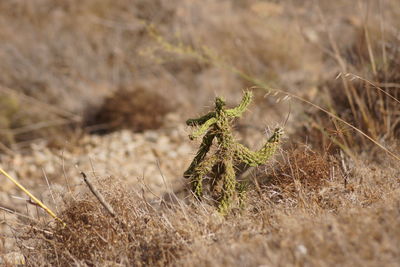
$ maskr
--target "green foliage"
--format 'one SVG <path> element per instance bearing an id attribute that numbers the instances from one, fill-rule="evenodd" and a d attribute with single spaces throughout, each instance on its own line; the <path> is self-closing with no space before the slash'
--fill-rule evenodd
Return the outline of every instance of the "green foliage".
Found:
<path id="1" fill-rule="evenodd" d="M 190 166 L 184 173 L 184 178 L 191 178 L 192 190 L 197 197 L 201 198 L 203 194 L 203 184 L 207 175 L 213 174 L 213 178 L 211 184 L 211 190 L 216 199 L 219 203 L 219 211 L 225 215 L 230 209 L 234 198 L 236 195 L 242 200 L 244 196 L 245 187 L 236 181 L 235 166 L 243 163 L 249 166 L 258 166 L 266 162 L 275 152 L 280 142 L 283 132 L 281 128 L 277 128 L 261 149 L 255 152 L 250 150 L 236 141 L 232 133 L 232 122 L 234 118 L 239 118 L 247 109 L 252 99 L 252 93 L 249 91 L 245 91 L 242 101 L 237 107 L 230 109 L 226 109 L 225 99 L 217 97 L 215 101 L 215 111 L 209 113 L 199 118 L 186 120 L 187 125 L 199 127 L 188 137 L 192 140 L 204 135 L 198 151 Z M 206 156 L 213 144 L 214 138 L 218 144 L 215 153 L 210 156 Z"/>

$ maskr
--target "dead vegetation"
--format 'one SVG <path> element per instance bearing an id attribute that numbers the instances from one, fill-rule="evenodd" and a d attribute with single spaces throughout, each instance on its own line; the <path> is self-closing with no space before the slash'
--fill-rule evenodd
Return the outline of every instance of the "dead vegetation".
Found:
<path id="1" fill-rule="evenodd" d="M 342 50 L 338 50 L 339 41 L 331 38 L 330 43 L 335 61 L 340 71 L 336 79 L 325 80 L 319 85 L 322 93 L 318 98 L 321 104 L 330 111 L 359 129 L 375 140 L 389 146 L 397 141 L 399 137 L 400 118 L 398 113 L 400 96 L 398 88 L 398 70 L 400 66 L 398 45 L 399 40 L 396 32 L 390 26 L 387 30 L 383 30 L 383 24 L 391 25 L 395 27 L 400 23 L 391 16 L 385 22 L 382 17 L 384 11 L 382 13 L 373 15 L 367 20 L 353 18 L 349 19 L 349 24 L 353 25 L 355 38 L 353 42 Z M 342 123 L 327 117 L 320 113 L 312 116 L 311 125 L 319 134 L 307 132 L 312 135 L 309 142 L 316 144 L 323 149 L 330 145 L 331 152 L 340 150 L 344 151 L 354 158 L 355 151 L 363 153 L 367 148 L 374 150 L 374 144 L 359 135 Z M 370 153 L 367 157 L 378 159 L 380 154 Z M 384 10 L 388 15 L 391 11 Z"/>
<path id="2" fill-rule="evenodd" d="M 68 224 L 66 229 L 60 225 L 46 224 L 25 227 L 25 232 L 17 236 L 28 265 L 40 266 L 71 265 L 103 266 L 120 265 L 156 266 L 175 265 L 235 266 L 268 264 L 275 265 L 358 265 L 362 263 L 392 265 L 400 260 L 399 245 L 399 212 L 400 200 L 398 196 L 400 188 L 396 176 L 398 169 L 377 173 L 369 166 L 357 166 L 357 172 L 352 175 L 347 186 L 343 182 L 343 178 L 340 173 L 332 174 L 323 183 L 326 173 L 319 170 L 321 181 L 317 181 L 315 176 L 310 177 L 311 181 L 306 182 L 308 175 L 316 175 L 315 166 L 308 165 L 301 168 L 304 174 L 294 174 L 293 179 L 286 179 L 284 187 L 266 183 L 253 190 L 244 209 L 224 218 L 212 206 L 192 200 L 178 200 L 177 204 L 150 203 L 138 194 L 125 190 L 118 179 L 102 179 L 97 185 L 106 200 L 112 206 L 123 225 L 112 218 L 88 190 L 83 190 L 70 201 L 60 216 Z M 286 169 L 281 166 L 279 175 L 284 175 L 289 168 L 295 170 L 305 157 L 325 166 L 332 166 L 322 158 L 309 151 L 307 156 L 297 154 L 287 161 Z M 276 198 L 277 189 L 281 190 L 281 199 Z M 374 174 L 365 177 L 370 171 Z"/>
<path id="3" fill-rule="evenodd" d="M 150 206 L 131 192 L 125 190 L 117 180 L 106 179 L 100 182 L 101 186 L 101 192 L 113 208 L 118 220 L 109 215 L 94 196 L 88 191 L 82 193 L 74 198 L 60 215 L 67 225 L 64 229 L 63 225 L 44 226 L 44 230 L 39 231 L 34 228 L 27 227 L 27 232 L 20 237 L 29 247 L 24 247 L 24 255 L 27 255 L 27 265 L 61 266 L 75 265 L 100 266 L 110 266 L 114 264 L 119 264 L 125 266 L 150 266 L 164 266 L 173 262 L 177 256 L 185 251 L 185 239 L 169 225 L 169 221 Z"/>
<path id="4" fill-rule="evenodd" d="M 327 185 L 327 183 L 332 177 L 334 169 L 335 168 L 340 170 L 335 159 L 329 157 L 327 154 L 323 155 L 317 152 L 311 150 L 311 148 L 304 145 L 298 145 L 298 147 L 289 149 L 283 152 L 282 160 L 280 160 L 272 170 L 266 169 L 265 174 L 268 178 L 266 182 L 266 186 L 275 186 L 282 189 L 288 189 L 292 191 L 296 189 L 292 187 L 296 185 L 306 188 L 311 191 L 320 189 L 322 186 Z"/>
<path id="5" fill-rule="evenodd" d="M 90 126 L 90 131 L 105 134 L 125 128 L 140 132 L 156 147 L 166 141 L 157 130 L 166 126 L 162 122 L 171 110 L 182 121 L 201 112 L 215 95 L 226 95 L 236 103 L 244 87 L 256 85 L 278 87 L 312 102 L 350 123 L 387 149 L 398 155 L 400 130 L 399 49 L 399 2 L 395 0 L 375 1 L 261 1 L 255 0 L 189 1 L 129 1 L 71 0 L 58 3 L 48 0 L 0 1 L 0 37 L 5 41 L 0 44 L 0 105 L 0 161 L 4 154 L 29 153 L 29 147 L 39 140 L 52 144 L 53 137 L 68 141 L 82 137 L 82 126 Z M 74 184 L 58 214 L 67 224 L 66 228 L 45 218 L 24 212 L 27 207 L 11 197 L 16 191 L 0 192 L 0 206 L 14 207 L 21 215 L 4 215 L 0 221 L 2 228 L 13 229 L 0 236 L 0 263 L 15 264 L 5 260 L 16 253 L 30 266 L 334 266 L 397 266 L 400 261 L 400 163 L 376 145 L 361 136 L 342 123 L 302 102 L 291 101 L 291 113 L 286 127 L 287 139 L 275 162 L 260 168 L 250 177 L 249 194 L 242 209 L 234 208 L 233 214 L 223 217 L 207 201 L 199 202 L 185 190 L 173 193 L 168 185 L 182 178 L 162 176 L 164 187 L 156 192 L 138 181 L 142 189 L 129 187 L 137 177 L 97 178 L 96 187 L 116 212 L 112 217 L 84 185 Z M 239 129 L 242 144 L 256 147 L 255 140 L 262 140 L 264 126 L 284 121 L 289 102 L 277 103 L 283 96 L 264 96 L 264 91 L 256 91 L 256 105 Z M 152 150 L 140 156 L 154 164 L 154 156 L 162 173 L 164 155 Z M 42 193 L 46 185 L 29 177 L 18 177 L 25 183 L 29 182 L 35 193 Z M 52 176 L 58 181 L 65 175 L 63 161 Z M 103 142 L 100 135 L 95 142 L 85 142 L 88 147 Z M 7 165 L 23 167 L 23 162 L 16 160 Z M 167 151 L 168 159 L 173 160 L 175 151 Z M 170 138 L 182 140 L 178 134 Z M 137 162 L 125 162 L 131 166 Z M 44 166 L 36 166 L 36 172 Z"/>
<path id="6" fill-rule="evenodd" d="M 121 129 L 129 129 L 135 132 L 142 132 L 146 130 L 158 129 L 165 125 L 165 118 L 168 113 L 173 111 L 173 105 L 174 99 L 168 99 L 159 93 L 150 91 L 149 89 L 139 88 L 134 90 L 122 89 L 118 90 L 111 96 L 105 99 L 104 103 L 99 109 L 86 123 L 91 130 L 92 133 L 100 133 L 104 134 Z"/>

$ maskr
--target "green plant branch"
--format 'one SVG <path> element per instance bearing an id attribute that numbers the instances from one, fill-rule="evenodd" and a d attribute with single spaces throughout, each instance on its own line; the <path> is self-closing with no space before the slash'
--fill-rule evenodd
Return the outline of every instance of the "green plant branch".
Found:
<path id="1" fill-rule="evenodd" d="M 204 134 L 211 126 L 217 122 L 217 118 L 214 117 L 207 120 L 207 121 L 200 125 L 200 127 L 194 132 L 189 136 L 191 140 L 193 140 Z"/>
<path id="2" fill-rule="evenodd" d="M 264 145 L 261 149 L 256 152 L 251 151 L 246 147 L 240 144 L 236 144 L 235 155 L 238 161 L 243 162 L 249 166 L 254 167 L 262 164 L 266 162 L 275 152 L 279 145 L 280 139 L 282 135 L 282 132 L 280 128 L 276 128 L 273 134 L 270 138 Z"/>
<path id="3" fill-rule="evenodd" d="M 187 125 L 190 126 L 202 125 L 203 124 L 210 119 L 216 116 L 216 114 L 215 112 L 211 112 L 199 118 L 195 119 L 188 119 L 186 122 Z"/>
<path id="4" fill-rule="evenodd" d="M 239 186 L 236 180 L 235 165 L 243 163 L 252 166 L 257 166 L 266 162 L 275 152 L 280 142 L 283 133 L 281 128 L 277 128 L 261 149 L 254 152 L 250 150 L 236 141 L 233 135 L 232 123 L 234 118 L 239 117 L 246 111 L 252 99 L 252 93 L 249 91 L 245 91 L 241 102 L 237 107 L 230 109 L 226 109 L 224 99 L 220 97 L 216 97 L 215 102 L 215 111 L 196 119 L 190 119 L 186 121 L 189 126 L 199 126 L 189 137 L 191 140 L 204 134 L 202 142 L 196 155 L 191 164 L 184 174 L 184 178 L 190 178 L 193 193 L 200 198 L 203 194 L 203 184 L 207 175 L 216 169 L 211 190 L 219 202 L 218 209 L 222 214 L 226 214 L 230 209 L 236 194 L 243 201 L 244 195 L 243 187 Z M 206 157 L 213 143 L 215 137 L 218 143 L 214 154 Z"/>
<path id="5" fill-rule="evenodd" d="M 206 157 L 206 155 L 210 149 L 211 146 L 214 138 L 215 138 L 215 135 L 211 133 L 204 135 L 202 142 L 198 151 L 189 168 L 185 171 L 184 176 L 186 178 L 188 178 L 193 174 L 194 170 L 199 163 Z"/>
<path id="6" fill-rule="evenodd" d="M 252 100 L 252 94 L 249 92 L 251 91 L 245 91 L 243 98 L 240 104 L 235 108 L 226 110 L 227 115 L 230 117 L 241 117 L 242 115 L 246 110 L 250 104 Z"/>

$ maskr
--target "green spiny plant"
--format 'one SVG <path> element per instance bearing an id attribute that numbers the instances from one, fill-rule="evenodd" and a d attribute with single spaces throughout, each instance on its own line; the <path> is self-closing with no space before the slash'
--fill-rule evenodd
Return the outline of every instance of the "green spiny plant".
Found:
<path id="1" fill-rule="evenodd" d="M 198 151 L 190 166 L 184 173 L 184 177 L 191 179 L 192 190 L 196 197 L 201 198 L 203 194 L 203 183 L 208 174 L 214 174 L 214 178 L 211 184 L 211 190 L 219 204 L 218 208 L 221 213 L 225 214 L 229 211 L 235 195 L 243 196 L 243 186 L 236 181 L 235 166 L 243 163 L 252 167 L 258 166 L 266 162 L 275 152 L 280 142 L 283 132 L 282 128 L 276 128 L 271 136 L 260 150 L 254 152 L 236 141 L 232 132 L 232 125 L 233 119 L 241 117 L 251 102 L 253 94 L 249 91 L 245 91 L 242 101 L 237 107 L 230 109 L 226 109 L 226 104 L 223 98 L 217 97 L 215 101 L 215 110 L 199 118 L 187 120 L 186 124 L 189 126 L 198 126 L 198 129 L 188 136 L 192 140 L 204 135 Z M 214 154 L 210 156 L 206 156 L 213 144 L 215 138 L 217 141 L 218 145 Z"/>

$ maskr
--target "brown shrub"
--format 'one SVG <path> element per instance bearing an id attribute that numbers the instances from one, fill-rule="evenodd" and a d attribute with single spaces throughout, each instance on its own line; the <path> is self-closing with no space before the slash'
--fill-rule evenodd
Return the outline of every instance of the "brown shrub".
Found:
<path id="1" fill-rule="evenodd" d="M 301 145 L 296 148 L 293 148 L 287 151 L 283 152 L 282 160 L 277 163 L 275 168 L 272 169 L 271 173 L 267 175 L 266 179 L 263 184 L 266 186 L 275 186 L 293 191 L 295 190 L 296 184 L 311 190 L 317 190 L 327 183 L 330 177 L 332 163 L 327 155 L 321 155 L 320 153 L 313 151 L 305 145 Z"/>
<path id="2" fill-rule="evenodd" d="M 158 93 L 144 88 L 139 88 L 134 90 L 122 89 L 117 91 L 111 96 L 107 98 L 95 115 L 89 120 L 87 124 L 92 126 L 93 129 L 100 128 L 100 130 L 95 130 L 96 133 L 105 133 L 120 129 L 130 129 L 137 132 L 141 132 L 150 129 L 157 129 L 163 126 L 165 115 L 173 110 L 172 105 L 172 101 Z"/>
<path id="3" fill-rule="evenodd" d="M 184 240 L 156 210 L 149 210 L 145 203 L 114 181 L 105 178 L 99 184 L 100 190 L 117 214 L 117 220 L 112 217 L 89 192 L 81 194 L 69 202 L 66 209 L 62 212 L 60 216 L 68 226 L 55 225 L 49 226 L 42 225 L 40 230 L 36 227 L 27 227 L 28 231 L 21 237 L 32 249 L 21 247 L 27 259 L 27 264 L 31 266 L 67 266 L 83 264 L 89 266 L 115 266 L 115 264 L 123 266 L 164 266 L 169 264 L 184 251 Z"/>
<path id="4" fill-rule="evenodd" d="M 319 265 L 372 265 L 381 264 L 388 265 L 399 260 L 400 226 L 398 169 L 376 170 L 374 166 L 359 165 L 349 178 L 354 190 L 338 190 L 343 187 L 341 179 L 332 179 L 326 187 L 319 182 L 326 173 L 326 166 L 321 157 L 300 147 L 297 158 L 291 160 L 284 172 L 299 178 L 308 186 L 301 187 L 297 197 L 283 195 L 291 201 L 274 201 L 270 188 L 262 184 L 262 190 L 250 192 L 247 206 L 242 210 L 226 217 L 220 216 L 210 204 L 196 202 L 187 202 L 177 199 L 176 204 L 160 205 L 157 198 L 150 203 L 125 189 L 123 183 L 115 178 L 101 180 L 96 186 L 114 209 L 120 223 L 111 217 L 91 194 L 82 191 L 66 202 L 67 207 L 60 215 L 68 225 L 67 229 L 53 224 L 36 224 L 25 226 L 25 232 L 18 228 L 18 244 L 30 266 L 72 266 L 77 265 L 100 266 L 178 266 L 251 266 L 265 264 L 274 266 Z M 274 190 L 288 188 L 293 182 L 289 180 L 274 184 Z M 317 176 L 316 181 L 308 183 L 302 172 Z M 318 170 L 310 166 L 304 167 L 308 160 L 318 166 Z M 322 205 L 315 195 L 321 195 L 327 205 Z M 309 155 L 301 156 L 304 151 Z"/>

